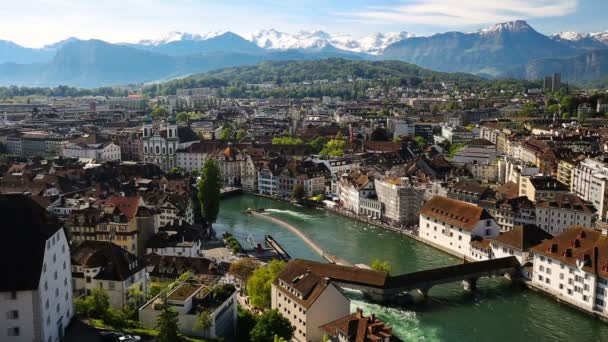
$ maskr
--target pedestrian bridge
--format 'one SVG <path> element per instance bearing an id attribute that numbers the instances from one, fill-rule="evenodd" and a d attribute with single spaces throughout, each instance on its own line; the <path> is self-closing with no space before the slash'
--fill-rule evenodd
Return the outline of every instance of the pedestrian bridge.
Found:
<path id="1" fill-rule="evenodd" d="M 290 261 L 299 263 L 317 275 L 331 279 L 334 284 L 344 288 L 359 290 L 369 296 L 373 301 L 394 301 L 407 296 L 411 297 L 411 292 L 414 291 L 426 296 L 433 286 L 457 282 L 462 282 L 465 288 L 471 290 L 475 289 L 477 280 L 482 277 L 513 275 L 518 271 L 520 265 L 516 257 L 508 257 L 475 262 L 469 262 L 461 264 L 399 275 L 391 276 L 384 272 L 341 265 L 323 263 L 306 260 L 297 259 Z"/>

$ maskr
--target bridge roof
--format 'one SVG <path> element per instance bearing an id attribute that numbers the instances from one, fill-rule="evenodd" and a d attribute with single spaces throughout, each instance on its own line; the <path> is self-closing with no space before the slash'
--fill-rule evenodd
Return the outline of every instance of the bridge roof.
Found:
<path id="1" fill-rule="evenodd" d="M 375 287 L 384 287 L 389 277 L 387 273 L 373 270 L 359 268 L 355 267 L 332 264 L 300 259 L 294 259 L 287 264 L 298 268 L 309 269 L 314 274 L 320 277 L 326 277 L 332 280 L 339 282 Z"/>
<path id="2" fill-rule="evenodd" d="M 384 288 L 401 288 L 414 287 L 422 283 L 429 283 L 451 278 L 458 277 L 507 268 L 514 268 L 519 266 L 519 262 L 516 257 L 512 256 L 511 257 L 501 258 L 461 264 L 416 272 L 390 277 Z"/>

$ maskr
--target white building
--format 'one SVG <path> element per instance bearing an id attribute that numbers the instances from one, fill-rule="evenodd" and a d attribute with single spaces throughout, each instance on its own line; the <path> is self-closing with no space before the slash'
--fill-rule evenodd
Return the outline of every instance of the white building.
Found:
<path id="1" fill-rule="evenodd" d="M 514 256 L 518 259 L 519 263 L 523 266 L 527 263 L 533 261 L 533 254 L 531 249 L 539 244 L 546 239 L 551 239 L 552 235 L 546 232 L 535 225 L 524 225 L 522 226 L 518 226 L 511 230 L 503 233 L 491 240 L 490 243 L 492 254 L 492 258 L 500 258 Z"/>
<path id="2" fill-rule="evenodd" d="M 143 144 L 143 161 L 149 163 L 158 165 L 162 170 L 167 171 L 177 166 L 177 150 L 183 146 L 179 143 L 185 144 L 199 140 L 198 136 L 188 127 L 178 127 L 175 116 L 171 115 L 168 119 L 165 127 L 154 128 L 153 121 L 149 115 L 145 116 L 143 126 L 143 134 L 142 138 Z"/>
<path id="3" fill-rule="evenodd" d="M 420 211 L 419 237 L 424 241 L 434 246 L 459 257 L 471 257 L 470 253 L 470 243 L 475 239 L 486 239 L 498 236 L 500 231 L 500 227 L 491 215 L 484 209 L 475 205 L 440 196 L 436 196 L 424 205 Z"/>
<path id="4" fill-rule="evenodd" d="M 534 255 L 533 264 L 534 266 L 532 284 L 546 292 L 557 297 L 560 301 L 566 302 L 587 312 L 600 315 L 604 318 L 608 317 L 607 299 L 608 291 L 608 239 L 606 239 L 606 232 L 582 227 L 572 227 L 563 233 L 556 236 L 552 240 L 547 240 L 533 249 Z"/>
<path id="5" fill-rule="evenodd" d="M 594 227 L 596 215 L 594 206 L 589 203 L 584 201 L 576 195 L 570 194 L 558 194 L 554 199 L 545 201 L 538 202 L 536 206 L 536 225 L 552 235 L 562 233 L 571 226 L 581 226 L 590 228 Z"/>
<path id="6" fill-rule="evenodd" d="M 304 342 L 309 341 L 321 341 L 324 334 L 320 327 L 325 324 L 348 315 L 350 311 L 350 302 L 330 280 L 317 275 L 309 269 L 300 264 L 297 259 L 288 263 L 271 286 L 271 308 L 276 309 L 291 322 L 294 332 L 292 341 Z"/>
<path id="7" fill-rule="evenodd" d="M 572 179 L 571 190 L 584 200 L 591 202 L 597 210 L 598 215 L 601 220 L 605 221 L 607 217 L 608 205 L 608 166 L 602 162 L 588 158 L 576 165 Z"/>
<path id="8" fill-rule="evenodd" d="M 203 283 L 190 279 L 169 290 L 166 294 L 166 302 L 178 315 L 178 324 L 180 332 L 187 335 L 213 339 L 220 337 L 231 337 L 235 335 L 237 319 L 237 307 L 236 288 L 230 284 L 222 284 L 216 279 Z M 161 312 L 163 301 L 159 294 L 139 309 L 139 320 L 142 326 L 149 329 L 153 329 L 157 326 L 156 319 Z M 197 314 L 204 311 L 208 312 L 211 325 L 205 330 L 196 330 Z"/>
<path id="9" fill-rule="evenodd" d="M 70 249 L 64 230 L 48 212 L 29 198 L 21 195 L 0 195 L 0 215 L 3 219 L 4 230 L 0 252 L 0 263 L 5 275 L 0 282 L 0 341 L 14 342 L 57 342 L 61 340 L 74 314 L 71 278 Z"/>
<path id="10" fill-rule="evenodd" d="M 92 289 L 101 288 L 108 294 L 111 307 L 118 310 L 127 304 L 128 287 L 133 287 L 146 293 L 148 285 L 145 264 L 133 254 L 113 243 L 108 241 L 88 241 L 81 242 L 72 252 L 72 280 L 75 291 L 88 295 Z"/>
<path id="11" fill-rule="evenodd" d="M 373 198 L 376 194 L 373 179 L 366 175 L 356 172 L 354 172 L 348 175 L 344 175 L 337 185 L 337 194 L 342 204 L 343 208 L 357 214 L 360 214 L 360 201 L 364 198 Z"/>
<path id="12" fill-rule="evenodd" d="M 98 162 L 115 161 L 121 161 L 121 151 L 119 146 L 111 142 L 99 140 L 95 135 L 86 135 L 75 139 L 63 145 L 61 152 L 61 156 L 68 158 L 79 158 L 92 159 Z"/>

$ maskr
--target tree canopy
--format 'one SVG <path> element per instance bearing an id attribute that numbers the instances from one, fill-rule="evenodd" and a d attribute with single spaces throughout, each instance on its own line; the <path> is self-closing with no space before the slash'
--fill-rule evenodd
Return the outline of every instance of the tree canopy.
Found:
<path id="1" fill-rule="evenodd" d="M 202 217 L 205 223 L 210 224 L 214 223 L 216 221 L 219 211 L 220 192 L 221 186 L 219 169 L 215 160 L 209 157 L 204 163 L 200 178 L 198 185 L 198 198 L 201 205 Z"/>
<path id="2" fill-rule="evenodd" d="M 334 157 L 343 156 L 344 154 L 344 150 L 346 146 L 346 141 L 338 139 L 333 139 L 329 141 L 328 141 L 320 152 L 321 155 L 326 156 Z"/>
<path id="3" fill-rule="evenodd" d="M 255 270 L 253 272 L 247 281 L 247 293 L 253 306 L 257 308 L 269 308 L 271 303 L 271 284 L 276 278 L 280 271 L 284 268 L 286 264 L 284 261 L 272 260 L 268 265 L 259 267 Z"/>
<path id="4" fill-rule="evenodd" d="M 390 273 L 392 269 L 391 263 L 385 260 L 374 259 L 371 264 L 371 268 L 375 270 L 383 272 Z"/>
<path id="5" fill-rule="evenodd" d="M 266 342 L 273 341 L 275 337 L 290 341 L 293 336 L 293 328 L 289 320 L 280 314 L 277 309 L 265 311 L 257 320 L 256 324 L 250 333 L 251 341 L 254 342 Z"/>

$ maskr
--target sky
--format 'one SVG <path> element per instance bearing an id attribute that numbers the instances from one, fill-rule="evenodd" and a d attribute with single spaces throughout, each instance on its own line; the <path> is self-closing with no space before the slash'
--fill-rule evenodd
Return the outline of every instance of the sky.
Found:
<path id="1" fill-rule="evenodd" d="M 23 46 L 38 47 L 70 37 L 85 39 L 95 38 L 113 42 L 133 42 L 161 37 L 172 31 L 195 33 L 223 30 L 228 30 L 243 35 L 257 30 L 273 28 L 285 32 L 320 29 L 330 33 L 347 33 L 356 36 L 362 36 L 376 32 L 406 31 L 420 36 L 449 31 L 473 31 L 496 23 L 520 19 L 526 20 L 540 32 L 547 34 L 563 31 L 596 32 L 608 30 L 608 21 L 604 18 L 608 10 L 608 0 L 339 0 L 335 1 L 327 0 L 160 0 L 0 0 L 0 39 L 12 41 Z"/>

